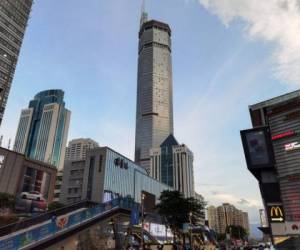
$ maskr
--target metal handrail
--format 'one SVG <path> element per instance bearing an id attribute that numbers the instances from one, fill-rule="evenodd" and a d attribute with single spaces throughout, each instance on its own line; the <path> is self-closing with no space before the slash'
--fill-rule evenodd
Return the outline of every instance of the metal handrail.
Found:
<path id="1" fill-rule="evenodd" d="M 37 224 L 41 223 L 50 219 L 54 216 L 58 216 L 86 207 L 91 207 L 96 205 L 96 203 L 91 202 L 87 200 L 83 200 L 85 201 L 80 201 L 80 202 L 65 206 L 61 208 L 47 212 L 44 213 L 35 217 L 23 220 L 22 221 L 13 223 L 0 227 L 0 237 L 5 235 L 10 234 L 22 229 L 27 228 L 36 224 Z"/>

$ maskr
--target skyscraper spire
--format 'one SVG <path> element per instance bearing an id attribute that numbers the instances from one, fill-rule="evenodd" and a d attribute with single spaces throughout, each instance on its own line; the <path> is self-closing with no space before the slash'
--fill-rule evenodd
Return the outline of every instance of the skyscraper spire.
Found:
<path id="1" fill-rule="evenodd" d="M 148 14 L 145 10 L 145 0 L 142 0 L 141 16 L 140 23 L 140 28 L 146 21 L 147 23 L 148 18 Z"/>

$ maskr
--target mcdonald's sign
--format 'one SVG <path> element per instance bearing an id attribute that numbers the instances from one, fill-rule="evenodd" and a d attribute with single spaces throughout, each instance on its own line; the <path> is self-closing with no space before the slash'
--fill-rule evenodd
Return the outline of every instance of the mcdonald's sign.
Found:
<path id="1" fill-rule="evenodd" d="M 268 208 L 268 213 L 270 220 L 271 223 L 283 223 L 285 220 L 283 207 L 284 206 L 275 204 L 276 205 L 269 205 Z"/>

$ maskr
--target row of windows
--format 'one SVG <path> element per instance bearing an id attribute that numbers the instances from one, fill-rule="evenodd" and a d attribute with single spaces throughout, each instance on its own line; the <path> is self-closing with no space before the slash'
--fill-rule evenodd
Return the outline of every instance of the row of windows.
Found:
<path id="1" fill-rule="evenodd" d="M 70 175 L 73 176 L 82 176 L 84 172 L 84 170 L 82 169 L 78 170 L 71 170 Z"/>
<path id="2" fill-rule="evenodd" d="M 144 49 L 155 47 L 158 48 L 167 49 L 171 54 L 171 48 L 167 45 L 156 42 L 150 42 L 146 43 L 142 46 L 141 47 L 139 51 L 139 55 L 143 50 Z"/>
<path id="3" fill-rule="evenodd" d="M 12 43 L 8 42 L 4 39 L 1 37 L 0 38 L 0 44 L 4 45 L 3 46 L 11 51 L 16 55 L 18 55 L 19 51 L 19 47 L 18 49 L 17 47 L 12 45 Z"/>
<path id="4" fill-rule="evenodd" d="M 25 29 L 27 21 L 27 18 L 23 16 L 19 13 L 22 13 L 16 9 L 15 6 L 14 6 L 6 0 L 1 0 L 2 2 L 2 7 L 0 4 L 0 10 L 2 10 L 2 12 L 6 14 L 6 16 L 12 20 L 22 28 L 24 28 Z M 12 10 L 16 10 L 13 12 L 10 10 Z"/>
<path id="5" fill-rule="evenodd" d="M 52 111 L 47 111 L 49 112 L 44 112 L 42 117 L 41 122 L 40 129 L 38 135 L 38 140 L 36 152 L 35 157 L 39 160 L 45 160 L 49 162 L 51 160 L 49 159 L 44 159 L 45 157 L 46 150 L 48 141 L 48 135 L 50 130 L 53 113 Z"/>
<path id="6" fill-rule="evenodd" d="M 27 131 L 29 124 L 31 121 L 31 116 L 29 115 L 22 117 L 20 121 L 16 137 L 15 147 L 14 150 L 16 150 L 17 152 L 24 153 L 22 152 L 25 141 L 25 139 Z"/>
<path id="7" fill-rule="evenodd" d="M 22 15 L 24 11 L 25 15 L 29 15 L 31 9 L 32 1 L 33 0 L 20 0 L 22 1 L 18 0 L 10 0 L 11 4 L 13 1 L 14 6 L 16 6 L 22 13 Z"/>
<path id="8" fill-rule="evenodd" d="M 12 41 L 20 47 L 21 45 L 21 39 L 19 38 L 17 38 L 10 33 L 5 27 L 0 26 L 0 33 L 4 35 L 11 41 Z"/>
<path id="9" fill-rule="evenodd" d="M 9 64 L 5 62 L 2 60 L 0 60 L 0 66 L 5 69 L 9 72 L 11 72 L 12 68 L 13 70 L 13 65 L 11 64 Z"/>
<path id="10" fill-rule="evenodd" d="M 81 191 L 81 188 L 68 188 L 68 194 L 76 194 L 81 193 L 82 189 Z"/>
<path id="11" fill-rule="evenodd" d="M 163 28 L 158 26 L 153 25 L 155 26 L 149 26 L 145 27 L 144 31 L 152 29 L 162 30 L 160 31 L 168 32 L 170 36 L 170 32 L 167 28 Z"/>
<path id="12" fill-rule="evenodd" d="M 16 27 L 2 16 L 0 14 L 0 22 L 4 24 L 4 25 L 10 29 L 15 33 L 21 38 L 22 38 L 24 34 L 24 30 L 23 32 L 21 29 L 19 29 Z"/>

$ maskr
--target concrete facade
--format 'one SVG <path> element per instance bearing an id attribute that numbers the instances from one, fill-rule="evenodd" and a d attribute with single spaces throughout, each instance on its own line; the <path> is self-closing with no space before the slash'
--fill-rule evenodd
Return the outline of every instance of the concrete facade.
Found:
<path id="1" fill-rule="evenodd" d="M 250 232 L 249 223 L 248 213 L 242 211 L 238 209 L 234 206 L 228 203 L 225 203 L 220 206 L 217 207 L 213 206 L 209 206 L 207 212 L 207 218 L 209 223 L 209 227 L 218 233 L 223 234 L 226 232 L 226 228 L 229 226 L 240 226 L 244 228 L 247 232 Z"/>
<path id="2" fill-rule="evenodd" d="M 87 199 L 96 202 L 103 202 L 118 197 L 131 197 L 137 202 L 141 202 L 141 193 L 144 191 L 154 195 L 157 200 L 163 190 L 173 190 L 170 187 L 150 177 L 147 173 L 145 169 L 131 161 L 131 160 L 111 149 L 107 147 L 102 147 L 100 148 L 95 148 L 88 151 L 85 163 L 82 190 L 82 199 Z"/>
<path id="3" fill-rule="evenodd" d="M 73 161 L 67 160 L 69 161 L 65 161 L 62 180 L 61 191 L 59 199 L 60 203 L 67 204 L 79 202 L 82 198 L 82 189 L 84 173 L 85 165 L 85 160 L 71 160 Z"/>
<path id="4" fill-rule="evenodd" d="M 9 150 L 4 148 L 0 148 L 0 192 L 8 193 L 13 195 L 17 195 L 24 191 L 36 191 L 40 192 L 47 201 L 50 202 L 53 200 L 54 193 L 55 181 L 57 171 L 55 167 L 51 165 L 36 160 L 30 159 L 21 154 Z"/>
<path id="5" fill-rule="evenodd" d="M 86 158 L 86 154 L 87 150 L 97 147 L 99 147 L 99 144 L 95 141 L 91 139 L 87 138 L 81 138 L 77 139 L 70 140 L 67 147 L 66 150 L 65 160 L 68 161 L 84 160 Z"/>

